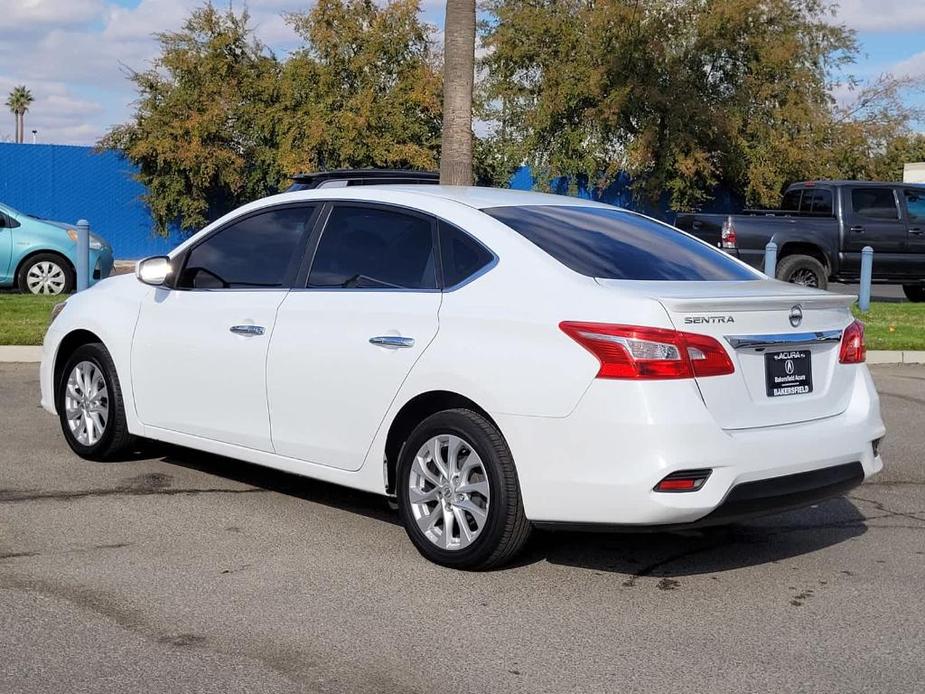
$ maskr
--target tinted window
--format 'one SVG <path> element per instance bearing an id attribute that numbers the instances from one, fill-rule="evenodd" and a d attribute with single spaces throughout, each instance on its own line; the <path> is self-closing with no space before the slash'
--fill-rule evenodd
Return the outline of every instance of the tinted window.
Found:
<path id="1" fill-rule="evenodd" d="M 800 210 L 800 201 L 802 193 L 802 189 L 794 189 L 786 192 L 782 200 L 781 209 L 787 211 L 791 211 L 795 212 Z"/>
<path id="2" fill-rule="evenodd" d="M 801 204 L 801 212 L 819 215 L 833 215 L 832 196 L 832 192 L 827 189 L 808 189 L 804 191 Z"/>
<path id="3" fill-rule="evenodd" d="M 892 190 L 888 188 L 856 188 L 851 191 L 852 207 L 855 214 L 869 218 L 895 220 L 899 218 Z"/>
<path id="4" fill-rule="evenodd" d="M 193 248 L 189 254 L 177 286 L 183 288 L 211 288 L 283 287 L 291 264 L 298 259 L 301 239 L 313 211 L 310 207 L 292 207 L 272 210 L 253 215 L 224 228 Z"/>
<path id="5" fill-rule="evenodd" d="M 430 220 L 398 212 L 372 208 L 337 206 L 332 213 L 323 233 L 312 264 L 308 287 L 436 289 L 436 276 L 432 224 Z"/>
<path id="6" fill-rule="evenodd" d="M 904 193 L 908 213 L 910 222 L 921 223 L 925 222 L 925 191 L 912 190 L 906 189 Z"/>
<path id="7" fill-rule="evenodd" d="M 479 243 L 460 230 L 445 223 L 440 223 L 440 239 L 443 269 L 445 287 L 452 287 L 461 283 L 492 262 L 494 256 Z"/>
<path id="8" fill-rule="evenodd" d="M 754 280 L 758 276 L 722 252 L 692 238 L 675 229 L 630 212 L 615 209 L 571 206 L 524 206 L 491 208 L 483 211 L 509 226 L 571 269 L 587 276 L 610 279 L 649 280 Z"/>

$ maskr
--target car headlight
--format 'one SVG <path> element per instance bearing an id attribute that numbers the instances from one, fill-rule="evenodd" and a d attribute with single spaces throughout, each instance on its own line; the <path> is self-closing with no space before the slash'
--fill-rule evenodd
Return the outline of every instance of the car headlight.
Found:
<path id="1" fill-rule="evenodd" d="M 89 248 L 92 250 L 102 250 L 105 242 L 99 237 L 92 233 L 89 233 Z M 74 229 L 68 229 L 67 233 L 70 239 L 76 243 L 78 239 L 78 232 Z"/>
<path id="2" fill-rule="evenodd" d="M 49 325 L 54 322 L 54 321 L 63 310 L 67 302 L 66 300 L 54 305 L 51 310 L 51 316 L 49 321 Z"/>

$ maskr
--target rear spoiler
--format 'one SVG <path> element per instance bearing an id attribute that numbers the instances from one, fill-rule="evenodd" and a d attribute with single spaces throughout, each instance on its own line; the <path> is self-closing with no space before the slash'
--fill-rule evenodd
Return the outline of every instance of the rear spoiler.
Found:
<path id="1" fill-rule="evenodd" d="M 708 311 L 760 311 L 780 309 L 787 310 L 797 305 L 804 309 L 824 309 L 847 308 L 856 302 L 858 296 L 829 293 L 825 294 L 802 294 L 794 293 L 792 294 L 765 296 L 743 296 L 735 297 L 727 296 L 686 298 L 653 296 L 667 308 L 678 313 L 688 313 Z"/>

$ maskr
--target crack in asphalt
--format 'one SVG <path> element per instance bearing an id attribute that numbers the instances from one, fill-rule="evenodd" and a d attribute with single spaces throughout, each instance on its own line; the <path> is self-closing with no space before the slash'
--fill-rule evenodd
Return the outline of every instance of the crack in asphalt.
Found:
<path id="1" fill-rule="evenodd" d="M 925 519 L 921 518 L 913 514 L 925 513 L 925 511 L 899 512 L 886 507 L 882 502 L 853 495 L 849 495 L 849 499 L 871 504 L 878 510 L 890 516 L 907 518 L 925 523 Z"/>
<path id="2" fill-rule="evenodd" d="M 270 490 L 258 488 L 230 489 L 224 488 L 149 488 L 117 487 L 116 488 L 64 491 L 51 491 L 47 492 L 26 490 L 0 490 L 0 503 L 12 503 L 49 500 L 62 500 L 66 501 L 92 497 L 127 496 L 172 496 L 185 495 L 194 496 L 202 494 L 234 494 L 269 493 Z"/>

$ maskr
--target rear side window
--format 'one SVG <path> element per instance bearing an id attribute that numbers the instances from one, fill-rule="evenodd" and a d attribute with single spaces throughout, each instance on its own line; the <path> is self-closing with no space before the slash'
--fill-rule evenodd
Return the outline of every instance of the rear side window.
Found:
<path id="1" fill-rule="evenodd" d="M 886 188 L 854 188 L 851 193 L 852 207 L 855 214 L 872 219 L 899 220 L 899 215 L 892 189 Z"/>
<path id="2" fill-rule="evenodd" d="M 178 287 L 193 289 L 260 288 L 276 288 L 283 287 L 295 261 L 301 253 L 301 242 L 314 208 L 301 206 L 270 210 L 249 216 L 228 226 L 209 236 L 190 251 L 178 281 Z"/>
<path id="3" fill-rule="evenodd" d="M 489 208 L 483 211 L 515 230 L 572 270 L 587 276 L 606 279 L 695 281 L 700 280 L 755 280 L 759 275 L 738 263 L 725 254 L 671 227 L 623 210 L 591 207 L 542 205 Z"/>
<path id="4" fill-rule="evenodd" d="M 781 209 L 785 211 L 798 212 L 800 209 L 800 202 L 802 193 L 802 189 L 795 189 L 793 190 L 787 191 L 783 197 L 781 205 Z"/>
<path id="5" fill-rule="evenodd" d="M 430 220 L 396 211 L 364 207 L 336 206 L 327 222 L 314 257 L 308 281 L 308 287 L 335 288 L 433 289 L 437 287 L 433 224 Z"/>
<path id="6" fill-rule="evenodd" d="M 444 283 L 444 287 L 453 287 L 462 283 L 472 277 L 493 261 L 494 256 L 478 242 L 462 231 L 448 224 L 440 222 L 440 238 Z"/>
<path id="7" fill-rule="evenodd" d="M 808 213 L 816 215 L 833 215 L 832 191 L 825 189 L 805 189 L 803 195 L 800 209 L 802 213 Z"/>

